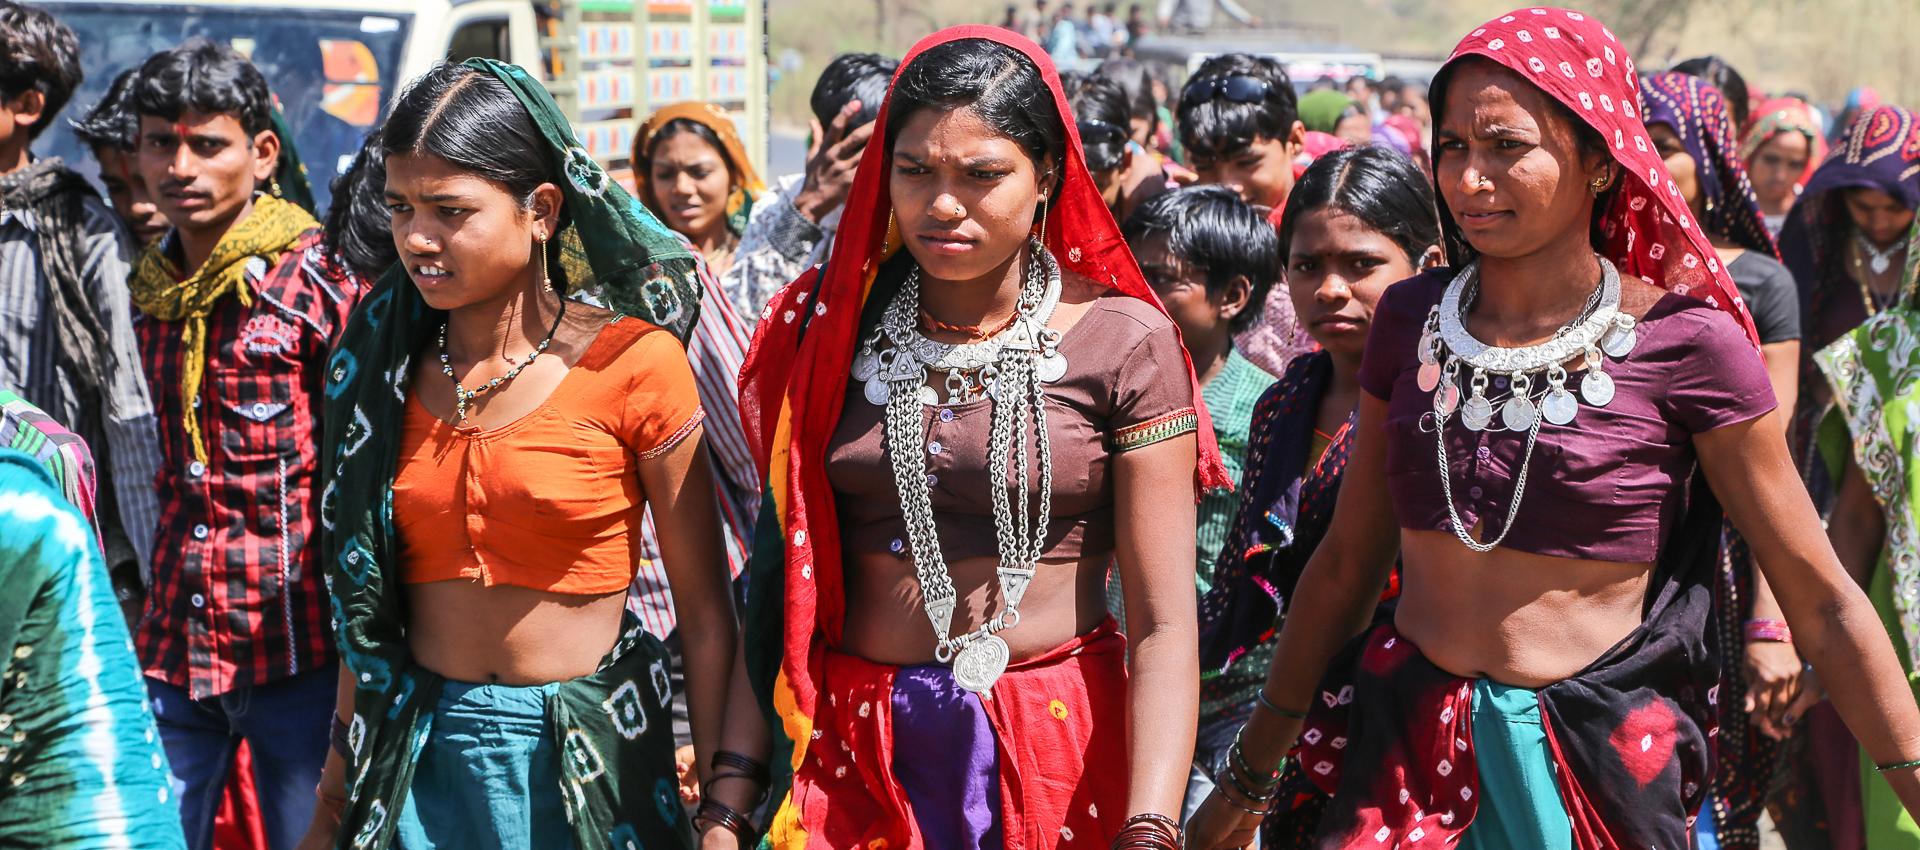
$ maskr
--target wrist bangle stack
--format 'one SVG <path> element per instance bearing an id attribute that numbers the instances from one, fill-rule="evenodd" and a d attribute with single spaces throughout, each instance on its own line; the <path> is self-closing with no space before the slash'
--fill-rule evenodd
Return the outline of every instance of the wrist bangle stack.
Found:
<path id="1" fill-rule="evenodd" d="M 728 779 L 744 780 L 753 784 L 756 790 L 755 803 L 749 808 L 756 808 L 767 800 L 771 775 L 767 765 L 744 755 L 728 751 L 716 751 L 710 759 L 711 775 L 701 789 L 702 800 L 710 798 L 709 789 L 718 782 Z"/>
<path id="2" fill-rule="evenodd" d="M 1913 768 L 1920 767 L 1920 759 L 1909 761 L 1894 764 L 1880 765 L 1875 766 L 1877 771 L 1883 773 L 1905 770 Z"/>
<path id="3" fill-rule="evenodd" d="M 1244 727 L 1237 732 L 1228 752 L 1227 762 L 1214 776 L 1215 785 L 1220 791 L 1222 799 L 1230 805 L 1248 814 L 1265 815 L 1271 811 L 1273 801 L 1278 797 L 1281 769 L 1285 763 L 1284 757 L 1280 766 L 1264 774 L 1255 772 L 1245 758 L 1241 737 L 1244 733 Z"/>
<path id="4" fill-rule="evenodd" d="M 1748 641 L 1758 641 L 1777 642 L 1789 644 L 1793 643 L 1791 630 L 1785 621 L 1777 619 L 1756 618 L 1747 620 L 1745 624 L 1745 636 Z"/>
<path id="5" fill-rule="evenodd" d="M 345 761 L 351 764 L 354 758 L 350 740 L 349 726 L 336 713 L 332 715 L 330 741 L 331 749 Z"/>
<path id="6" fill-rule="evenodd" d="M 732 833 L 745 845 L 756 831 L 746 816 L 726 805 L 710 798 L 704 798 L 692 820 L 696 832 L 703 832 L 711 828 L 720 828 Z"/>
<path id="7" fill-rule="evenodd" d="M 1111 845 L 1112 850 L 1180 850 L 1182 843 L 1182 832 L 1180 827 L 1172 818 L 1154 813 L 1142 813 L 1130 817 L 1124 824 Z"/>

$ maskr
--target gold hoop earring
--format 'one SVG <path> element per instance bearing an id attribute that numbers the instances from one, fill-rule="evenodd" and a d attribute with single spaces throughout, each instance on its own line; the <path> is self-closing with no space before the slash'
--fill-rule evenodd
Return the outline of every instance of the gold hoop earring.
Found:
<path id="1" fill-rule="evenodd" d="M 543 290 L 547 292 L 553 292 L 554 288 L 548 273 L 548 262 L 545 247 L 547 238 L 543 235 L 538 237 L 536 250 L 540 259 L 540 274 Z"/>
<path id="2" fill-rule="evenodd" d="M 1039 214 L 1040 220 L 1039 237 L 1041 245 L 1045 247 L 1046 241 L 1047 217 L 1047 199 L 1043 196 L 1039 205 Z"/>

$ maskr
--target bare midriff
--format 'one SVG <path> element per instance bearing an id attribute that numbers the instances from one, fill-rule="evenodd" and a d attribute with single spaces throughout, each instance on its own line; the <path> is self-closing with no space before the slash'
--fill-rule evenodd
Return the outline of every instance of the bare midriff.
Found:
<path id="1" fill-rule="evenodd" d="M 1487 553 L 1474 553 L 1450 533 L 1401 529 L 1402 591 L 1394 624 L 1435 666 L 1466 678 L 1485 678 L 1513 687 L 1540 688 L 1581 672 L 1639 625 L 1653 565 L 1549 557 L 1503 548 Z"/>
<path id="2" fill-rule="evenodd" d="M 882 664 L 913 665 L 934 662 L 937 641 L 921 603 L 922 598 L 912 561 L 888 554 L 849 553 L 846 559 L 846 616 L 839 651 Z M 1021 602 L 1019 624 L 999 634 L 1008 643 L 1012 661 L 1035 657 L 1095 628 L 1107 615 L 1104 587 L 1112 553 L 1104 553 L 1067 561 L 1042 561 Z M 998 558 L 968 558 L 947 565 L 959 598 L 953 620 L 952 635 L 964 634 L 995 616 L 1002 608 L 996 575 Z"/>
<path id="3" fill-rule="evenodd" d="M 419 664 L 451 680 L 528 687 L 592 674 L 618 637 L 626 591 L 597 596 L 558 593 L 508 585 L 485 586 L 475 580 L 453 580 L 407 585 L 409 649 Z"/>

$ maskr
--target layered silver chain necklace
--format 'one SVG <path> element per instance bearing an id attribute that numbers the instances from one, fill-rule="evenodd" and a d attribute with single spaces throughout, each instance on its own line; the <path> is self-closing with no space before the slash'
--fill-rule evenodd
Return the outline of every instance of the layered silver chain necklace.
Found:
<path id="1" fill-rule="evenodd" d="M 916 266 L 889 304 L 876 331 L 863 342 L 852 365 L 852 378 L 863 382 L 866 400 L 885 409 L 885 437 L 925 611 L 937 639 L 936 660 L 952 665 L 956 682 L 973 693 L 987 691 L 1006 669 L 1011 653 L 999 633 L 1019 623 L 1019 606 L 1043 552 L 1051 513 L 1052 461 L 1046 425 L 1044 386 L 1066 374 L 1066 357 L 1057 349 L 1062 334 L 1046 326 L 1062 295 L 1060 272 L 1051 255 L 1036 242 L 1013 320 L 1004 330 L 978 343 L 948 344 L 926 338 L 918 328 L 921 272 Z M 975 629 L 957 637 L 949 636 L 957 598 L 935 527 L 922 412 L 944 402 L 931 385 L 942 372 L 947 405 L 991 398 L 987 469 L 1000 561 L 996 571 L 1002 603 L 999 613 Z M 1017 501 L 1007 485 L 1011 454 L 1018 461 Z M 1033 494 L 1027 458 L 1038 451 L 1038 492 Z"/>
<path id="2" fill-rule="evenodd" d="M 1607 259 L 1598 257 L 1603 277 L 1579 314 L 1542 344 L 1520 348 L 1500 348 L 1481 343 L 1466 329 L 1463 320 L 1479 291 L 1479 266 L 1476 260 L 1456 275 L 1429 314 L 1416 351 L 1420 362 L 1416 380 L 1422 392 L 1432 392 L 1436 454 L 1453 532 L 1470 550 L 1485 553 L 1499 546 L 1511 530 L 1526 487 L 1529 466 L 1543 422 L 1565 427 L 1576 419 L 1580 403 L 1566 386 L 1569 375 L 1564 364 L 1578 356 L 1586 372 L 1579 385 L 1579 398 L 1594 407 L 1606 407 L 1616 394 L 1613 379 L 1604 372 L 1605 356 L 1623 360 L 1637 344 L 1636 319 L 1620 310 L 1621 292 L 1617 269 Z M 1445 428 L 1456 413 L 1467 430 L 1525 432 L 1528 438 L 1505 523 L 1498 537 L 1485 544 L 1473 538 L 1461 518 L 1452 493 L 1450 460 L 1446 452 Z M 1511 392 L 1505 396 L 1490 397 L 1487 391 L 1494 376 L 1507 378 Z M 1470 394 L 1462 401 L 1462 381 Z"/>

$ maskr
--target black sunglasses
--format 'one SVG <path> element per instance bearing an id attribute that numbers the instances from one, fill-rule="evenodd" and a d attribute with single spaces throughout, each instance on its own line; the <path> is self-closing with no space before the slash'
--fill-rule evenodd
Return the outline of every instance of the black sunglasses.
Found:
<path id="1" fill-rule="evenodd" d="M 1227 76 L 1192 80 L 1183 89 L 1180 100 L 1182 108 L 1223 98 L 1231 102 L 1249 104 L 1264 102 L 1272 90 L 1272 84 L 1267 80 L 1245 75 Z"/>

